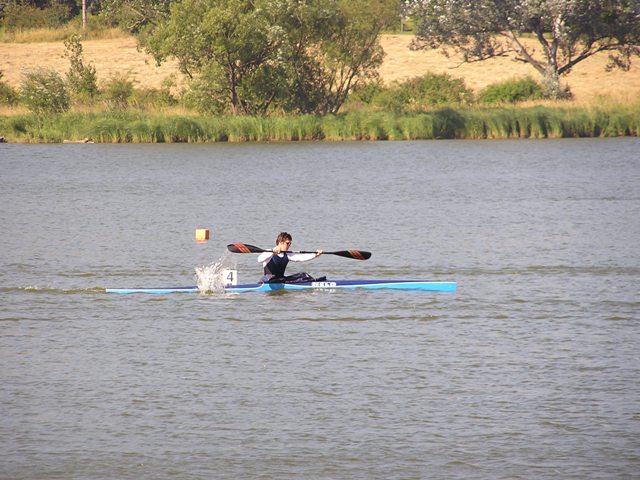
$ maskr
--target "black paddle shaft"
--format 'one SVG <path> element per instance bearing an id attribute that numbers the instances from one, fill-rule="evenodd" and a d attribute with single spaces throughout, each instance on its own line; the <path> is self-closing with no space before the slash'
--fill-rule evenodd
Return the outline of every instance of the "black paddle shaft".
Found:
<path id="1" fill-rule="evenodd" d="M 329 254 L 359 260 L 366 260 L 370 258 L 372 254 L 370 252 L 358 250 L 342 250 L 344 251 L 322 252 L 325 254 Z M 241 243 L 228 244 L 227 249 L 233 253 L 257 253 L 270 252 L 273 250 L 266 250 L 252 245 Z M 313 251 L 288 251 L 285 253 L 316 253 Z"/>

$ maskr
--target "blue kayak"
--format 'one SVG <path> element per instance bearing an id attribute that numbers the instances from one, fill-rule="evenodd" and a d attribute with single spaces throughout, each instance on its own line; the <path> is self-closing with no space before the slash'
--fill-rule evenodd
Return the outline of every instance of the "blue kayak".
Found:
<path id="1" fill-rule="evenodd" d="M 408 290 L 443 292 L 455 292 L 457 287 L 456 282 L 423 281 L 415 280 L 326 280 L 320 281 L 297 283 L 263 283 L 228 285 L 223 288 L 225 292 L 243 293 L 248 292 L 265 292 L 287 290 L 304 290 L 321 289 L 325 290 L 344 289 L 375 289 Z M 105 293 L 131 294 L 136 293 L 157 294 L 180 293 L 194 293 L 200 291 L 196 285 L 186 287 L 148 288 L 107 288 Z"/>

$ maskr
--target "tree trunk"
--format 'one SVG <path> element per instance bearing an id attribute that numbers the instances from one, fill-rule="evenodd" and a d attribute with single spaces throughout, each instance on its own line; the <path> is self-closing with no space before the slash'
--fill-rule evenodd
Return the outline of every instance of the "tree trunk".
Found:
<path id="1" fill-rule="evenodd" d="M 86 31 L 87 25 L 87 0 L 82 0 L 82 27 L 83 31 Z"/>
<path id="2" fill-rule="evenodd" d="M 560 75 L 557 66 L 551 62 L 547 67 L 543 77 L 543 93 L 547 99 L 548 98 L 555 100 L 570 98 L 572 95 L 568 86 L 562 86 L 560 80 Z"/>
<path id="3" fill-rule="evenodd" d="M 560 98 L 560 84 L 558 72 L 549 64 L 543 77 L 543 90 L 545 97 L 556 100 Z"/>

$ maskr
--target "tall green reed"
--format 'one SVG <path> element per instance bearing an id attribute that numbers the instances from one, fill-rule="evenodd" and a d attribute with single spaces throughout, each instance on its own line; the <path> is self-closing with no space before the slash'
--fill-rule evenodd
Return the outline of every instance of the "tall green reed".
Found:
<path id="1" fill-rule="evenodd" d="M 640 133 L 640 109 L 637 105 L 623 105 L 575 107 L 559 106 L 506 107 L 443 109 L 423 112 L 401 113 L 374 111 L 354 111 L 344 114 L 320 116 L 311 115 L 262 117 L 202 116 L 115 110 L 88 113 L 70 112 L 54 115 L 21 114 L 13 116 L 0 116 L 0 135 L 12 142 L 58 142 L 88 138 L 96 142 L 110 143 L 211 142 L 312 141 L 454 139 L 494 139 L 636 136 Z"/>

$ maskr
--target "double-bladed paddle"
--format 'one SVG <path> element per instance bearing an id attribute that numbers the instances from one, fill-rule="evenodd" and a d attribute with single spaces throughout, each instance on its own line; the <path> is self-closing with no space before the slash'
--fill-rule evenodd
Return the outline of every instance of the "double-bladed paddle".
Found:
<path id="1" fill-rule="evenodd" d="M 272 250 L 266 250 L 255 246 L 242 243 L 235 243 L 227 245 L 227 249 L 231 252 L 236 253 L 255 253 L 272 252 Z M 366 260 L 370 258 L 372 254 L 370 252 L 358 250 L 343 250 L 345 251 L 323 252 L 323 254 L 337 255 L 338 256 L 360 260 Z M 316 253 L 313 251 L 288 251 L 283 253 Z"/>

